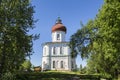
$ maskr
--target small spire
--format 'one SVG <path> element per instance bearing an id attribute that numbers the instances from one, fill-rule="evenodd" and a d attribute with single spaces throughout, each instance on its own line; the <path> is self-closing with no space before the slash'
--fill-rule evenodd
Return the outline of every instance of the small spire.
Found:
<path id="1" fill-rule="evenodd" d="M 56 23 L 61 23 L 62 21 L 59 16 L 56 21 Z"/>

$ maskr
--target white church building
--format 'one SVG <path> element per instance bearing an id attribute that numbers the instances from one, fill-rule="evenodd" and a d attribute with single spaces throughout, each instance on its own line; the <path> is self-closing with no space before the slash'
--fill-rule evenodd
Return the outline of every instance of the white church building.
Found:
<path id="1" fill-rule="evenodd" d="M 52 27 L 52 42 L 46 42 L 42 44 L 43 49 L 42 62 L 42 70 L 51 70 L 66 71 L 71 71 L 75 69 L 76 69 L 76 63 L 75 58 L 72 58 L 70 54 L 71 51 L 68 45 L 70 45 L 68 44 L 70 43 L 65 41 L 65 36 L 67 32 L 67 31 L 66 27 L 62 24 L 62 21 L 59 17 L 56 21 L 55 25 Z"/>

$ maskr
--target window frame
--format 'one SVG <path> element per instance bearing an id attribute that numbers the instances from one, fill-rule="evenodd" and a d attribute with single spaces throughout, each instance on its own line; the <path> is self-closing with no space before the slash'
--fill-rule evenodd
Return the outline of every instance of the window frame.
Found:
<path id="1" fill-rule="evenodd" d="M 60 41 L 60 34 L 58 33 L 56 37 L 58 41 L 59 39 Z"/>
<path id="2" fill-rule="evenodd" d="M 64 62 L 62 61 L 60 62 L 61 68 L 64 68 Z"/>
<path id="3" fill-rule="evenodd" d="M 55 68 L 55 61 L 53 61 L 53 68 Z"/>

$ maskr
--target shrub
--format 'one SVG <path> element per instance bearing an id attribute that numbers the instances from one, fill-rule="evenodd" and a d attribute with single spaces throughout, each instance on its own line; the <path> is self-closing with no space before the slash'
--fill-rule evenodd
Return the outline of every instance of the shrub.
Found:
<path id="1" fill-rule="evenodd" d="M 16 79 L 15 75 L 10 72 L 7 72 L 3 74 L 1 78 L 1 80 L 16 80 Z"/>

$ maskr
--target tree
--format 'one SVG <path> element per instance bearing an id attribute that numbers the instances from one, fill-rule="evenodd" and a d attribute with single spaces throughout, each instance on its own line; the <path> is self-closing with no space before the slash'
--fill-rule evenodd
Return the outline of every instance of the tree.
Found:
<path id="1" fill-rule="evenodd" d="M 79 69 L 81 73 L 82 71 L 82 67 L 83 69 L 82 64 L 80 64 L 80 68 Z"/>
<path id="2" fill-rule="evenodd" d="M 81 63 L 80 66 L 79 70 L 81 74 L 85 74 L 86 72 L 86 66 L 83 67 Z"/>
<path id="3" fill-rule="evenodd" d="M 15 75 L 9 72 L 5 72 L 7 73 L 2 74 L 2 76 L 1 80 L 17 80 Z"/>
<path id="4" fill-rule="evenodd" d="M 101 53 L 103 53 L 98 55 L 100 55 L 99 58 L 104 61 L 100 61 L 105 64 L 103 65 L 105 66 L 101 66 L 99 62 L 98 64 L 101 72 L 109 74 L 112 78 L 115 77 L 119 76 L 118 75 L 119 69 L 120 71 L 119 65 L 120 67 L 120 43 L 119 39 L 120 41 L 120 35 L 119 37 L 120 31 L 120 26 L 119 28 L 120 24 L 119 22 L 120 20 L 120 12 L 119 14 L 120 8 L 120 1 L 118 0 L 113 0 L 115 1 L 109 0 L 105 0 L 105 2 L 102 8 L 99 12 L 95 21 L 95 25 L 99 27 L 99 31 L 98 34 L 100 35 L 101 39 L 102 40 L 98 39 L 97 38 L 96 43 L 98 47 L 101 47 Z"/>
<path id="5" fill-rule="evenodd" d="M 76 57 L 79 53 L 81 56 L 81 58 L 88 58 L 91 52 L 92 53 L 91 51 L 90 53 L 92 46 L 93 40 L 95 36 L 95 33 L 97 29 L 94 27 L 93 28 L 94 24 L 93 20 L 91 20 L 85 25 L 87 26 L 83 25 L 82 24 L 82 28 L 77 31 L 76 33 L 71 36 L 70 40 L 70 44 L 69 45 L 71 49 L 71 53 L 72 57 Z"/>
<path id="6" fill-rule="evenodd" d="M 29 71 L 31 70 L 32 65 L 30 61 L 31 60 L 25 60 L 22 65 L 23 69 Z"/>
<path id="7" fill-rule="evenodd" d="M 96 17 L 93 21 L 94 22 L 89 21 L 87 25 L 83 26 L 84 27 L 76 32 L 78 33 L 76 33 L 71 36 L 70 45 L 70 46 L 72 50 L 72 55 L 82 54 L 81 55 L 82 58 L 87 58 L 88 60 L 88 64 L 89 68 L 93 70 L 92 72 L 96 72 L 108 77 L 115 78 L 118 76 L 118 72 L 120 72 L 120 67 L 119 69 L 120 63 L 120 34 L 120 14 L 120 1 L 118 0 L 105 0 L 103 5 Z M 87 44 L 86 42 L 87 39 Z M 93 65 L 94 63 L 94 67 Z M 93 67 L 95 68 L 92 68 Z"/>
<path id="8" fill-rule="evenodd" d="M 33 45 L 32 41 L 34 37 L 34 35 L 32 35 L 28 34 L 29 30 L 34 28 L 34 25 L 33 27 L 35 20 L 33 18 L 33 14 L 34 12 L 33 7 L 30 3 L 29 0 L 1 0 L 0 5 L 0 78 L 2 74 L 8 72 L 6 71 L 13 72 L 19 69 L 20 66 L 23 62 L 24 61 L 26 56 L 30 56 L 32 53 L 32 45 Z"/>

